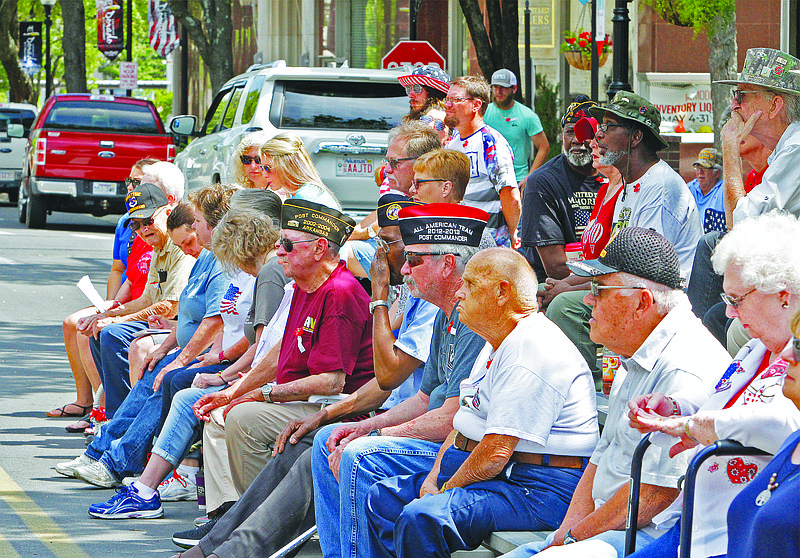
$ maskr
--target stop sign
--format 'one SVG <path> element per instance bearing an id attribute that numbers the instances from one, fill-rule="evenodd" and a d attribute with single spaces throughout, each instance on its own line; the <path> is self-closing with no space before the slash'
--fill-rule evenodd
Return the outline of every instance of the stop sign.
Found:
<path id="1" fill-rule="evenodd" d="M 427 41 L 399 41 L 382 59 L 382 69 L 388 69 L 407 66 L 412 66 L 433 65 L 443 69 L 445 68 L 445 60 L 433 46 Z"/>

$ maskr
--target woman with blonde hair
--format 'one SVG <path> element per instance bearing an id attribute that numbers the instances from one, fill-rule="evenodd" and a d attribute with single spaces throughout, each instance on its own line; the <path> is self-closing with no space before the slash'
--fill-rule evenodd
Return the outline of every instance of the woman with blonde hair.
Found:
<path id="1" fill-rule="evenodd" d="M 341 205 L 329 189 L 324 184 L 300 138 L 291 134 L 283 133 L 275 136 L 263 144 L 260 151 L 261 155 L 261 165 L 268 182 L 268 187 L 274 191 L 281 191 L 289 198 L 296 198 L 314 202 L 341 210 Z"/>
<path id="2" fill-rule="evenodd" d="M 257 131 L 244 136 L 237 147 L 233 158 L 234 178 L 236 182 L 246 188 L 257 189 L 265 189 L 269 187 L 269 180 L 266 174 L 262 168 L 262 163 L 260 151 L 262 146 L 273 137 L 269 132 L 261 131 Z"/>

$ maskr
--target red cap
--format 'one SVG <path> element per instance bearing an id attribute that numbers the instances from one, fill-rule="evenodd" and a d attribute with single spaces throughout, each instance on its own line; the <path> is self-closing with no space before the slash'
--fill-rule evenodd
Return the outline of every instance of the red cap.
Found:
<path id="1" fill-rule="evenodd" d="M 575 124 L 574 130 L 575 136 L 578 141 L 583 142 L 594 139 L 596 130 L 599 122 L 593 117 L 582 117 Z"/>

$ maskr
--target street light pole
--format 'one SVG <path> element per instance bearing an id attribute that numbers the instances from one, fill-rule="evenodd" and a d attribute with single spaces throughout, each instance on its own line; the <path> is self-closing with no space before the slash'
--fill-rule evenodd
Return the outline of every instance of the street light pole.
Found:
<path id="1" fill-rule="evenodd" d="M 46 94 L 45 99 L 49 98 L 52 90 L 51 57 L 50 29 L 52 24 L 51 15 L 52 6 L 56 3 L 56 0 L 39 0 L 45 9 L 45 27 L 46 31 L 45 36 L 45 53 L 46 57 L 45 70 L 45 90 Z"/>
<path id="2" fill-rule="evenodd" d="M 628 65 L 629 25 L 630 20 L 629 16 L 628 5 L 632 0 L 616 0 L 612 18 L 613 26 L 613 36 L 615 55 L 613 56 L 612 75 L 612 81 L 607 92 L 610 101 L 618 91 L 632 91 L 632 87 L 628 81 L 629 63 Z"/>

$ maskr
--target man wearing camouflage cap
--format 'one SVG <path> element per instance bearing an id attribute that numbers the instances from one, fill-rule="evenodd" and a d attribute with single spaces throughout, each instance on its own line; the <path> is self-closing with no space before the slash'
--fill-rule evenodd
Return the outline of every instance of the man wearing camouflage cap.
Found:
<path id="1" fill-rule="evenodd" d="M 630 227 L 618 231 L 597 259 L 568 263 L 573 273 L 590 279 L 590 289 L 584 300 L 591 308 L 591 336 L 593 340 L 620 355 L 622 363 L 613 384 L 604 429 L 574 494 L 565 518 L 558 529 L 543 543 L 528 543 L 507 554 L 506 558 L 528 557 L 549 546 L 562 546 L 561 554 L 544 549 L 544 556 L 576 557 L 593 556 L 623 556 L 631 456 L 643 435 L 629 426 L 627 401 L 637 396 L 657 392 L 691 397 L 686 406 L 700 406 L 712 394 L 719 371 L 729 364 L 730 356 L 692 313 L 687 297 L 682 291 L 681 269 L 675 249 L 663 236 L 649 229 Z M 640 548 L 658 536 L 652 523 L 652 518 L 666 508 L 678 495 L 677 485 L 688 464 L 688 456 L 682 453 L 670 459 L 667 447 L 652 446 L 644 455 L 637 539 Z"/>
<path id="2" fill-rule="evenodd" d="M 722 184 L 722 155 L 715 148 L 708 148 L 700 151 L 697 159 L 693 164 L 696 178 L 687 184 L 696 202 L 704 233 L 725 230 L 725 217 L 724 198 Z"/>
<path id="3" fill-rule="evenodd" d="M 784 52 L 767 48 L 749 49 L 739 79 L 715 82 L 736 86 L 731 103 L 732 117 L 723 128 L 721 137 L 724 165 L 727 170 L 724 182 L 725 199 L 728 228 L 745 218 L 778 209 L 799 215 L 800 209 L 800 60 Z M 752 135 L 767 147 L 774 150 L 769 159 L 769 167 L 762 178 L 762 182 L 746 195 L 743 183 L 739 155 L 740 142 L 748 135 Z"/>

